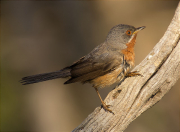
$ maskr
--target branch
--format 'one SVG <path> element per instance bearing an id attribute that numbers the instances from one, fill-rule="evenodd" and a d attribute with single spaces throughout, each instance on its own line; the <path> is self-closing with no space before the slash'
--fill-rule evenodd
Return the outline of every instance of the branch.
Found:
<path id="1" fill-rule="evenodd" d="M 174 16 L 167 30 L 162 38 L 148 55 L 139 65 L 135 67 L 134 71 L 139 71 L 143 76 L 134 77 L 128 78 L 119 86 L 115 89 L 109 93 L 105 100 L 105 104 L 111 105 L 110 109 L 114 112 L 114 114 L 107 112 L 103 109 L 101 107 L 97 107 L 78 127 L 73 130 L 73 132 L 86 131 L 121 131 L 121 132 L 125 130 L 129 124 L 139 116 L 145 111 L 161 100 L 164 95 L 169 91 L 176 82 L 180 76 L 180 2 Z"/>

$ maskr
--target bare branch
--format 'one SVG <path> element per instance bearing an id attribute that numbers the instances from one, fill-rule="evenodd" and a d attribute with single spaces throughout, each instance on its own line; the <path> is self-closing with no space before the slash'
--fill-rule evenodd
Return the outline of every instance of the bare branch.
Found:
<path id="1" fill-rule="evenodd" d="M 115 89 L 109 93 L 105 100 L 105 104 L 111 105 L 111 109 L 115 114 L 110 113 L 105 111 L 100 107 L 96 108 L 94 112 L 89 115 L 78 127 L 73 130 L 73 132 L 80 131 L 99 131 L 97 132 L 104 131 L 124 131 L 131 122 L 135 119 L 142 113 L 151 107 L 159 101 L 172 87 L 180 77 L 180 2 L 174 16 L 167 30 L 164 35 L 149 54 L 139 65 L 135 67 L 134 71 L 139 71 L 143 76 L 127 78 L 122 84 Z"/>

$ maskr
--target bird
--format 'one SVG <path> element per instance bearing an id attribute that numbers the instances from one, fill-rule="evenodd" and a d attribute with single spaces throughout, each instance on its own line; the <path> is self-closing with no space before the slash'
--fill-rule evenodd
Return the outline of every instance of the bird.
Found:
<path id="1" fill-rule="evenodd" d="M 136 38 L 139 31 L 143 30 L 146 26 L 143 26 L 136 28 L 134 26 L 123 24 L 118 24 L 111 29 L 107 35 L 105 41 L 96 47 L 89 53 L 78 60 L 71 65 L 64 68 L 58 71 L 28 76 L 22 78 L 20 82 L 24 85 L 36 83 L 49 80 L 60 78 L 70 78 L 63 84 L 68 84 L 77 82 L 86 83 L 91 83 L 100 99 L 102 106 L 106 112 L 107 111 L 114 113 L 109 108 L 110 105 L 106 105 L 106 104 L 101 97 L 98 89 L 100 89 L 111 85 L 120 82 L 127 77 L 139 76 L 141 75 L 138 71 L 130 72 L 130 70 L 134 67 L 135 63 L 135 58 L 134 47 L 136 42 Z"/>

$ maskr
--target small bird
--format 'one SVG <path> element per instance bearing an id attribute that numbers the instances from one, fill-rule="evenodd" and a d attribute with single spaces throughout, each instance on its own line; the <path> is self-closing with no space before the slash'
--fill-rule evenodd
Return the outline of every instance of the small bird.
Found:
<path id="1" fill-rule="evenodd" d="M 58 71 L 47 73 L 40 74 L 24 77 L 22 78 L 21 83 L 24 85 L 31 84 L 58 78 L 64 78 L 69 77 L 71 78 L 64 83 L 64 84 L 75 83 L 75 82 L 88 83 L 92 84 L 92 85 L 95 89 L 99 97 L 101 102 L 104 109 L 110 112 L 112 112 L 113 111 L 109 109 L 109 105 L 106 105 L 102 99 L 99 93 L 98 88 L 103 88 L 122 81 L 125 77 L 137 76 L 142 75 L 136 71 L 132 72 L 130 72 L 130 71 L 134 65 L 135 55 L 134 50 L 134 46 L 136 42 L 137 33 L 146 27 L 144 26 L 136 28 L 134 26 L 122 24 L 118 25 L 114 26 L 109 32 L 104 42 L 102 43 L 96 47 L 88 54 L 78 60 L 71 65 L 64 68 Z"/>

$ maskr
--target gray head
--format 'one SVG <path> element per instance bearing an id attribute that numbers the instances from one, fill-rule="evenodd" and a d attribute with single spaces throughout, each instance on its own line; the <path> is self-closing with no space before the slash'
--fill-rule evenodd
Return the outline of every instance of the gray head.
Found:
<path id="1" fill-rule="evenodd" d="M 114 26 L 109 32 L 106 39 L 106 43 L 107 43 L 114 47 L 115 46 L 127 47 L 126 46 L 126 45 L 134 36 L 134 35 L 138 33 L 138 31 L 139 31 L 145 28 L 143 25 L 143 27 L 135 28 L 134 26 L 122 24 L 121 24 Z"/>

